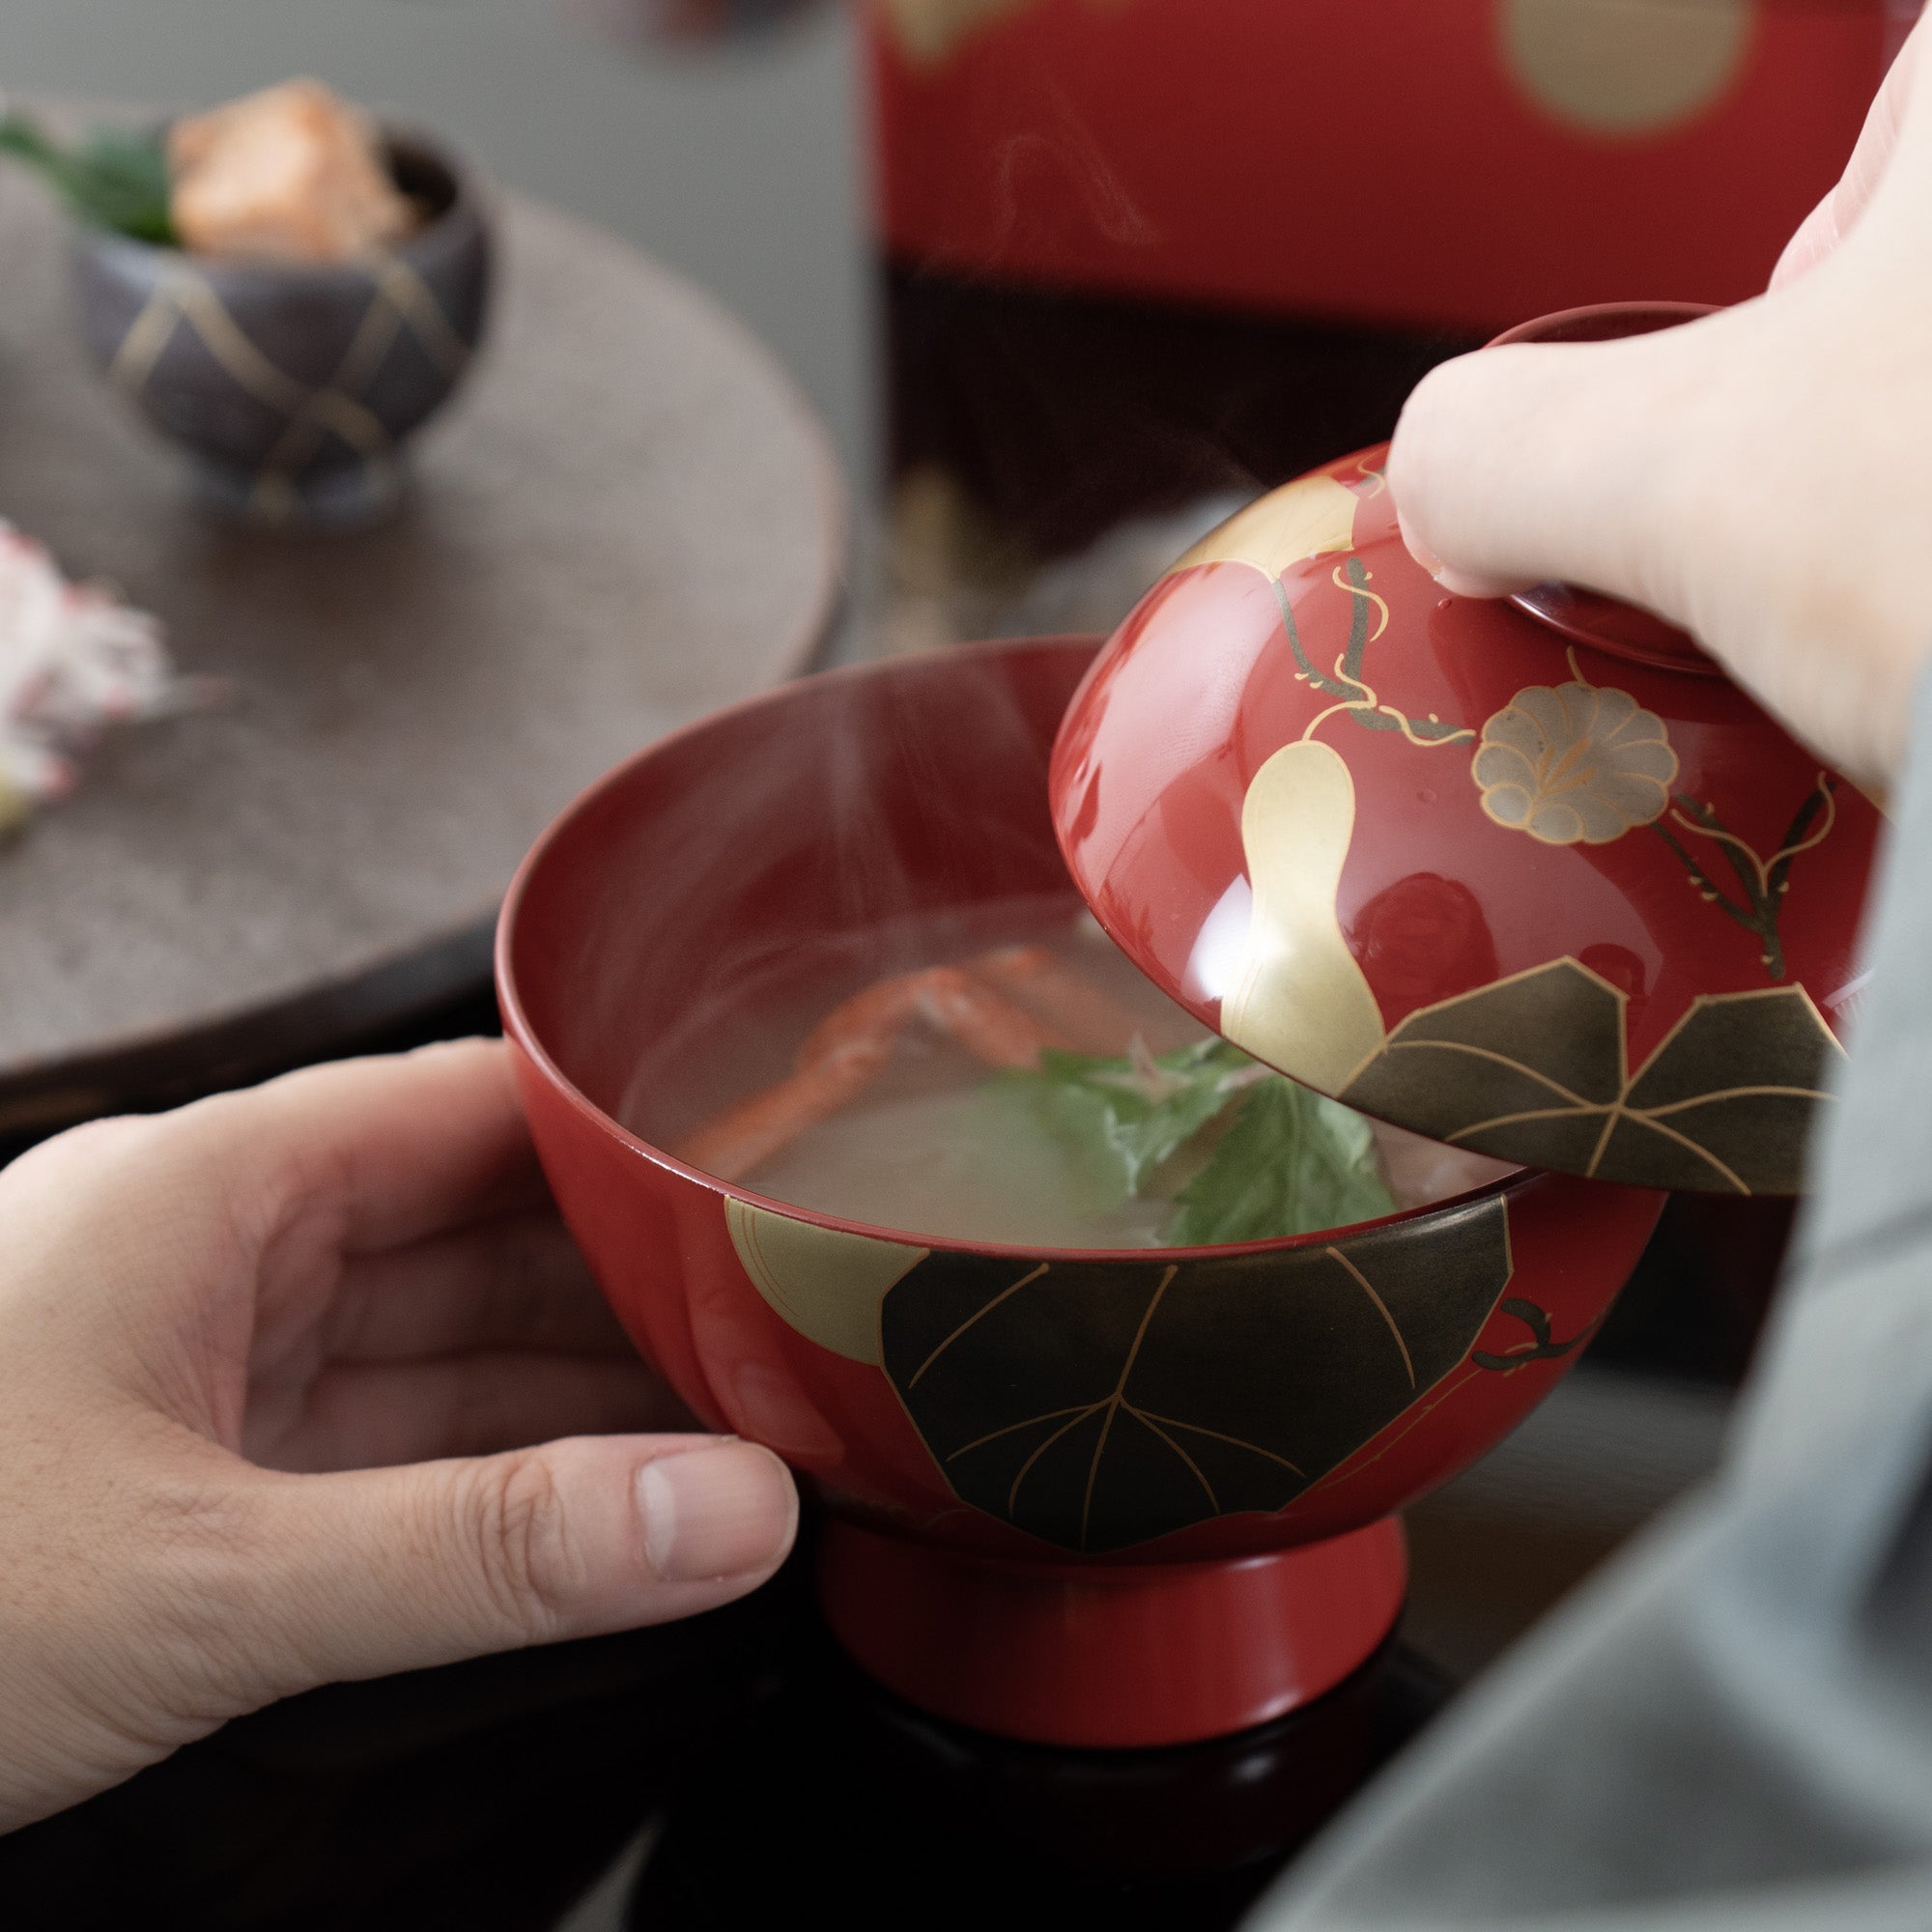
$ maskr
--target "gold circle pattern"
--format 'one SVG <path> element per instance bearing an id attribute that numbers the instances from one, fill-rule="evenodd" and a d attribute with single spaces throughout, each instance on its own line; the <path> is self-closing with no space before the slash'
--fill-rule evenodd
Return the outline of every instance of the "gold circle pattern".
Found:
<path id="1" fill-rule="evenodd" d="M 1535 105 L 1569 128 L 1604 138 L 1630 139 L 1664 133 L 1703 116 L 1723 101 L 1746 65 L 1756 32 L 1759 0 L 1498 0 L 1497 36 L 1507 72 Z"/>

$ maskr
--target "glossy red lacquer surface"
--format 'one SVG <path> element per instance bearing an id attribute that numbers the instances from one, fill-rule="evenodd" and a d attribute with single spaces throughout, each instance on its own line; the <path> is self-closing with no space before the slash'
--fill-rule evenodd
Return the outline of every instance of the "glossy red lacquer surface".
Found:
<path id="1" fill-rule="evenodd" d="M 841 1643 L 878 1681 L 936 1713 L 981 1730 L 1076 1748 L 1134 1748 L 1192 1742 L 1266 1722 L 1320 1696 L 1361 1665 L 1385 1637 L 1401 1611 L 1408 1571 L 1400 1521 L 1388 1517 L 1344 1535 L 1247 1559 L 1107 1569 L 950 1558 L 918 1544 L 839 1521 L 827 1525 L 821 1562 L 821 1596 L 828 1621 Z M 1136 1695 L 1122 1696 L 1123 1659 L 1134 1660 Z"/>
<path id="2" fill-rule="evenodd" d="M 629 1332 L 707 1424 L 771 1445 L 845 1520 L 914 1548 L 1070 1577 L 1252 1557 L 1373 1524 L 1468 1462 L 1510 1429 L 1565 1372 L 1635 1262 L 1662 1205 L 1658 1195 L 1539 1174 L 1340 1240 L 1390 1302 L 1355 1300 L 1360 1372 L 1383 1391 L 1321 1440 L 1352 1443 L 1279 1508 L 1142 1501 L 1131 1473 L 1110 1474 L 1114 1529 L 1005 1506 L 932 1448 L 947 1423 L 894 1363 L 894 1320 L 909 1294 L 997 1294 L 1045 1264 L 1088 1312 L 1073 1320 L 1046 1299 L 1000 1340 L 1015 1376 L 1079 1375 L 1093 1325 L 1180 1284 L 1162 1309 L 1180 1321 L 1188 1296 L 1235 1295 L 1244 1313 L 1222 1338 L 1212 1323 L 1185 1328 L 1188 1386 L 1208 1404 L 1254 1385 L 1289 1428 L 1296 1402 L 1323 1402 L 1358 1373 L 1355 1356 L 1256 1343 L 1274 1270 L 1311 1270 L 1347 1287 L 1329 1236 L 1244 1251 L 1041 1257 L 943 1242 L 887 1293 L 865 1345 L 821 1346 L 753 1281 L 732 1226 L 749 1215 L 837 1228 L 688 1170 L 617 1123 L 631 1072 L 668 1033 L 697 1024 L 725 1036 L 760 983 L 746 967 L 895 916 L 1059 889 L 1075 910 L 1046 810 L 1046 765 L 1057 723 L 1095 646 L 1075 639 L 897 662 L 805 682 L 720 716 L 644 753 L 581 799 L 536 847 L 508 897 L 499 935 L 499 986 L 520 1086 L 541 1156 L 567 1221 Z M 1378 1639 L 1388 1619 L 1378 1609 L 1340 1637 L 1316 1614 L 1301 1662 L 1157 1691 L 1132 1628 L 1108 1667 L 1128 1728 L 1172 1739 L 1238 1725 L 1321 1689 Z M 1454 1271 L 1451 1252 L 1477 1255 L 1455 1336 L 1428 1344 L 1436 1274 Z M 955 1715 L 1019 1735 L 1071 1737 L 1087 1719 L 1023 1721 L 996 1697 Z M 1363 1604 L 1389 1596 L 1386 1548 L 1371 1538 L 1360 1560 Z M 949 1400 L 997 1400 L 1005 1356 L 967 1375 Z M 1206 1614 L 1199 1592 L 1167 1594 L 1183 1625 Z M 1397 1349 L 1413 1393 L 1386 1394 Z M 1236 1631 L 1253 1584 L 1227 1599 Z M 952 1711 L 937 1678 L 923 1700 Z M 1415 1327 L 1396 1340 L 1390 1307 Z"/>
<path id="3" fill-rule="evenodd" d="M 1485 331 L 1513 318 L 1639 292 L 1731 303 L 1762 291 L 1786 238 L 1838 177 L 1884 72 L 1897 12 L 1883 0 L 1756 0 L 1748 7 L 1624 7 L 1507 0 L 1012 0 L 1007 6 L 870 8 L 878 218 L 885 245 L 907 262 L 998 282 L 1141 295 L 1318 317 Z M 1709 32 L 1737 42 L 1701 85 L 1676 88 Z"/>
<path id="4" fill-rule="evenodd" d="M 1403 547 L 1378 447 L 1335 462 L 1311 480 L 1329 533 L 1316 554 L 1187 563 L 1157 583 L 1117 634 L 1074 701 L 1052 766 L 1053 810 L 1072 875 L 1104 925 L 1152 980 L 1219 1030 L 1250 917 L 1242 810 L 1259 773 L 1285 749 L 1308 739 L 1333 753 L 1350 811 L 1331 920 L 1373 998 L 1386 1050 L 1343 1097 L 1403 1124 L 1508 1158 L 1654 1185 L 1742 1192 L 1796 1192 L 1805 1133 L 1860 982 L 1856 945 L 1881 814 L 1726 681 L 1577 645 L 1505 603 L 1446 596 Z M 1580 1007 L 1559 998 L 1453 1045 L 1471 1083 L 1520 1051 L 1529 1093 L 1502 1128 L 1456 1114 L 1441 1081 L 1421 1098 L 1402 1086 L 1417 1031 L 1459 1025 L 1466 996 L 1520 1003 L 1562 961 L 1565 987 L 1622 1037 L 1580 1102 L 1562 1065 Z M 1550 728 L 1578 735 L 1546 747 L 1527 825 L 1522 788 L 1497 787 L 1484 750 Z M 1593 786 L 1628 815 L 1586 824 L 1564 801 L 1591 802 Z M 1270 834 L 1275 865 L 1293 870 L 1296 824 L 1285 817 Z M 1598 715 L 1642 746 L 1626 754 L 1591 742 Z M 1638 1113 L 1647 1070 L 1662 1095 L 1623 1142 L 1605 1138 Z M 1685 1073 L 1656 1057 L 1698 1043 L 1699 1064 Z M 1692 1039 L 1696 1025 L 1730 1029 L 1722 1039 Z"/>

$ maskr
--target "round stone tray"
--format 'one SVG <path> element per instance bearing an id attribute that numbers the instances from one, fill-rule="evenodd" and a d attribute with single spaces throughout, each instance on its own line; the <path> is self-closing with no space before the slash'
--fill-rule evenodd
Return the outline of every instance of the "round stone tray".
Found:
<path id="1" fill-rule="evenodd" d="M 845 497 L 826 435 L 788 381 L 748 332 L 690 286 L 615 239 L 516 196 L 499 197 L 498 275 L 492 331 L 467 387 L 413 446 L 415 488 L 394 523 L 354 537 L 252 532 L 213 525 L 193 508 L 177 453 L 154 440 L 85 365 L 71 314 L 63 226 L 35 185 L 0 170 L 0 515 L 49 543 L 70 575 L 104 578 L 166 621 L 181 668 L 228 680 L 232 694 L 217 708 L 116 733 L 93 753 L 82 787 L 0 849 L 0 1134 L 16 1134 L 321 1052 L 483 983 L 494 911 L 523 852 L 554 812 L 602 770 L 666 730 L 802 668 L 836 609 L 845 536 Z"/>

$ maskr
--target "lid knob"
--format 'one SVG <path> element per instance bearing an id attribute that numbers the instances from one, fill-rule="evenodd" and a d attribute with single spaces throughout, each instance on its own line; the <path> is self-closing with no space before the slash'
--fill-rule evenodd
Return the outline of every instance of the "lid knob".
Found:
<path id="1" fill-rule="evenodd" d="M 1565 638 L 1635 662 L 1709 676 L 1724 674 L 1689 634 L 1641 608 L 1560 582 L 1543 582 L 1512 595 L 1512 604 Z M 1670 328 L 1718 311 L 1710 304 L 1659 301 L 1596 304 L 1554 313 L 1520 324 L 1492 339 L 1490 348 L 1528 343 L 1577 343 L 1613 340 Z"/>

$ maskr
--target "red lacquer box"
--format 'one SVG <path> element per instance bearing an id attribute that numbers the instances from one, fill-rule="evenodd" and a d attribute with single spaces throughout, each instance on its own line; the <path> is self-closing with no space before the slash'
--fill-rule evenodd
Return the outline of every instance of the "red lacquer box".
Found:
<path id="1" fill-rule="evenodd" d="M 1406 327 L 1486 330 L 1525 315 L 1641 294 L 1728 304 L 1761 289 L 1786 238 L 1839 172 L 1917 0 L 877 0 L 869 11 L 879 236 L 891 256 L 976 279 Z"/>

